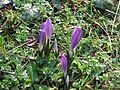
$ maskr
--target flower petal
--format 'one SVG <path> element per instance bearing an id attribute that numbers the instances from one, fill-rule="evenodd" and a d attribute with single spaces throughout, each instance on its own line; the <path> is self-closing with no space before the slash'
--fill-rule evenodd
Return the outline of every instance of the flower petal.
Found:
<path id="1" fill-rule="evenodd" d="M 40 31 L 39 34 L 39 40 L 40 50 L 41 50 L 46 38 L 46 33 L 44 31 Z"/>
<path id="2" fill-rule="evenodd" d="M 72 33 L 71 46 L 71 50 L 74 51 L 79 43 L 82 37 L 82 29 L 80 27 L 76 27 Z"/>
<path id="3" fill-rule="evenodd" d="M 50 40 L 52 36 L 53 31 L 53 27 L 52 22 L 50 18 L 49 17 L 46 21 L 44 26 L 42 27 L 44 28 L 48 39 Z"/>
<path id="4" fill-rule="evenodd" d="M 64 53 L 60 56 L 60 60 L 62 68 L 62 69 L 64 73 L 67 72 L 67 58 Z"/>

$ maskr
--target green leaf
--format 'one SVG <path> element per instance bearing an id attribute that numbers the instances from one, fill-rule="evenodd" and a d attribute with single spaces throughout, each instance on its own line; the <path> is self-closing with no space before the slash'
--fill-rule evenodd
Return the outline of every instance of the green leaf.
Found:
<path id="1" fill-rule="evenodd" d="M 36 90 L 40 90 L 40 85 L 38 84 L 34 84 L 34 89 Z"/>
<path id="2" fill-rule="evenodd" d="M 17 86 L 16 86 L 12 88 L 10 89 L 12 90 L 19 90 Z"/>
<path id="3" fill-rule="evenodd" d="M 36 67 L 37 67 L 35 63 L 34 62 L 30 62 L 29 66 L 28 67 L 28 74 L 30 77 L 33 83 L 34 82 L 35 82 L 37 78 L 37 71 Z"/>
<path id="4" fill-rule="evenodd" d="M 1 35 L 0 38 L 0 46 L 4 43 L 4 39 Z"/>
<path id="5" fill-rule="evenodd" d="M 73 62 L 74 63 L 76 64 L 81 71 L 83 70 L 83 66 L 80 62 L 77 56 L 75 56 L 75 58 Z"/>

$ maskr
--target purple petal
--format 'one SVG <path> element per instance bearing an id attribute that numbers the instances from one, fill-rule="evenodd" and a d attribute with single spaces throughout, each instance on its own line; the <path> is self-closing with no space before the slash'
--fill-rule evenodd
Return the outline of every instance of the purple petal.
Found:
<path id="1" fill-rule="evenodd" d="M 41 31 L 44 31 L 45 33 L 46 26 L 46 22 L 45 22 L 42 24 Z"/>
<path id="2" fill-rule="evenodd" d="M 55 37 L 54 44 L 54 49 L 58 54 L 58 43 L 56 38 Z"/>
<path id="3" fill-rule="evenodd" d="M 75 50 L 80 41 L 82 37 L 82 29 L 80 27 L 76 27 L 72 33 L 71 45 L 71 49 L 72 51 Z"/>
<path id="4" fill-rule="evenodd" d="M 45 31 L 48 39 L 50 40 L 52 36 L 53 31 L 53 27 L 52 22 L 50 18 L 49 17 L 43 25 L 43 28 Z"/>
<path id="5" fill-rule="evenodd" d="M 46 37 L 46 33 L 44 31 L 40 31 L 39 34 L 39 39 L 40 49 L 42 47 L 45 41 Z"/>
<path id="6" fill-rule="evenodd" d="M 67 58 L 64 53 L 60 56 L 60 60 L 63 71 L 65 74 L 67 71 Z"/>

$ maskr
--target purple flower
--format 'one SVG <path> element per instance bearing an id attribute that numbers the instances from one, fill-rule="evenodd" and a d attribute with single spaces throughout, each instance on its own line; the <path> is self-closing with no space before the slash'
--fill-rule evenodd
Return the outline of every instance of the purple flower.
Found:
<path id="1" fill-rule="evenodd" d="M 63 72 L 64 72 L 64 76 L 68 75 L 67 74 L 67 56 L 66 58 L 65 53 L 62 53 L 60 57 L 60 60 Z"/>
<path id="2" fill-rule="evenodd" d="M 40 30 L 45 31 L 47 37 L 46 38 L 50 40 L 52 36 L 53 31 L 53 27 L 52 22 L 50 18 L 49 18 L 43 23 L 42 28 L 42 29 Z"/>
<path id="3" fill-rule="evenodd" d="M 54 44 L 54 48 L 55 52 L 59 53 L 58 52 L 58 43 L 56 38 L 55 37 Z"/>
<path id="4" fill-rule="evenodd" d="M 80 27 L 76 27 L 76 29 L 75 27 L 72 33 L 71 46 L 71 50 L 74 51 L 78 45 L 82 37 L 82 29 Z"/>
<path id="5" fill-rule="evenodd" d="M 40 31 L 39 34 L 39 41 L 40 51 L 41 51 L 46 38 L 46 33 L 44 31 Z"/>

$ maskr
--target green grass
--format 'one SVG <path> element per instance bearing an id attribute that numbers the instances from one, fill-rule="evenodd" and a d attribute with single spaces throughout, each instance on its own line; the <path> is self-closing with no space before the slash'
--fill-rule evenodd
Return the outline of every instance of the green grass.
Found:
<path id="1" fill-rule="evenodd" d="M 42 23 L 48 18 L 46 17 L 51 17 L 54 28 L 53 36 L 51 42 L 51 46 L 56 36 L 59 46 L 59 54 L 62 52 L 66 52 L 70 50 L 69 48 L 71 39 L 71 33 L 74 27 L 78 25 L 83 29 L 83 36 L 81 41 L 75 52 L 74 51 L 73 61 L 70 67 L 70 74 L 69 72 L 70 80 L 70 89 L 75 89 L 84 90 L 88 89 L 93 90 L 103 89 L 112 90 L 120 88 L 120 52 L 119 48 L 120 44 L 120 10 L 117 2 L 116 4 L 115 2 L 114 9 L 110 10 L 103 8 L 96 8 L 92 1 L 96 0 L 87 1 L 83 1 L 79 2 L 76 0 L 71 0 L 71 2 L 63 2 L 60 4 L 56 2 L 56 4 L 51 5 L 48 1 L 42 0 L 34 0 L 36 1 L 28 0 L 24 1 L 24 0 L 18 1 L 20 0 L 15 0 L 16 8 L 15 10 L 9 9 L 10 10 L 0 12 L 0 71 L 0 90 L 45 90 L 49 89 L 49 90 L 61 88 L 63 87 L 63 72 L 62 72 L 59 60 L 59 56 L 58 56 L 56 57 L 52 49 L 50 53 L 49 59 L 45 57 L 39 57 L 38 38 L 38 34 L 40 30 Z M 38 11 L 33 14 L 25 13 L 25 4 L 33 4 L 37 7 Z M 57 11 L 54 10 L 53 5 L 59 10 Z M 28 41 L 30 40 L 35 41 L 35 43 Z"/>

